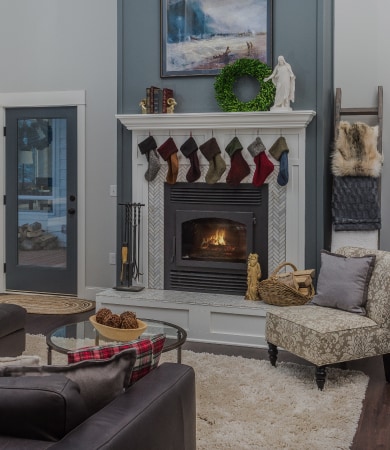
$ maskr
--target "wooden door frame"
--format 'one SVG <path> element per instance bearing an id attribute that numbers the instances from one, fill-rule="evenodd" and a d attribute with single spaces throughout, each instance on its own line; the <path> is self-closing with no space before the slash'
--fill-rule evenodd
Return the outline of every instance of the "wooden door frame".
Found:
<path id="1" fill-rule="evenodd" d="M 86 295 L 86 283 L 85 274 L 86 260 L 85 241 L 86 235 L 85 198 L 86 150 L 85 146 L 86 120 L 85 116 L 86 112 L 86 94 L 84 90 L 78 91 L 29 92 L 5 93 L 0 93 L 0 118 L 3 128 L 5 125 L 6 109 L 16 107 L 20 108 L 27 107 L 56 107 L 77 106 L 77 198 L 78 205 L 77 228 L 77 296 L 84 299 Z M 0 198 L 4 198 L 5 192 L 5 137 L 0 140 L 0 154 L 2 155 L 0 159 Z M 5 263 L 5 242 L 6 238 L 5 233 L 5 205 L 0 210 L 0 255 Z M 0 293 L 6 292 L 6 275 L 3 271 L 2 277 L 0 274 Z"/>

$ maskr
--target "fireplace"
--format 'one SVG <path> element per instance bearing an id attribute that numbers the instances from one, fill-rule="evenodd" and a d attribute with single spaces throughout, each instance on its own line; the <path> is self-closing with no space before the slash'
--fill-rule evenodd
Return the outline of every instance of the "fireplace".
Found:
<path id="1" fill-rule="evenodd" d="M 245 294 L 246 288 L 247 262 L 248 254 L 252 252 L 258 253 L 263 277 L 267 277 L 268 267 L 268 186 L 264 185 L 259 189 L 248 183 L 233 187 L 226 184 L 210 185 L 203 183 L 178 183 L 174 185 L 165 184 L 164 193 L 164 289 L 237 294 Z"/>
<path id="2" fill-rule="evenodd" d="M 138 284 L 146 289 L 162 291 L 161 295 L 169 299 L 170 291 L 167 287 L 173 283 L 173 276 L 186 278 L 180 284 L 199 286 L 198 275 L 205 283 L 204 268 L 195 267 L 195 261 L 191 261 L 194 270 L 185 267 L 185 257 L 180 267 L 165 269 L 165 255 L 172 255 L 172 236 L 168 238 L 164 230 L 166 220 L 173 230 L 176 225 L 176 217 L 167 217 L 164 190 L 169 165 L 163 161 L 155 179 L 149 182 L 144 178 L 148 167 L 147 157 L 139 151 L 138 144 L 152 134 L 159 146 L 171 136 L 179 149 L 191 134 L 199 145 L 214 136 L 221 148 L 225 148 L 234 136 L 238 136 L 243 147 L 242 154 L 250 167 L 251 173 L 238 187 L 233 189 L 231 198 L 224 201 L 222 211 L 231 211 L 231 200 L 236 201 L 232 211 L 247 211 L 246 200 L 261 193 L 261 202 L 266 201 L 268 210 L 268 230 L 259 231 L 259 215 L 255 213 L 257 222 L 253 229 L 254 251 L 259 254 L 264 276 L 284 261 L 290 261 L 299 267 L 305 267 L 305 194 L 306 128 L 315 115 L 315 111 L 288 111 L 283 112 L 228 112 L 169 114 L 125 114 L 116 116 L 127 130 L 131 131 L 132 164 L 131 171 L 131 201 L 144 204 L 141 220 L 140 277 Z M 280 186 L 277 182 L 278 168 L 276 163 L 274 171 L 265 182 L 267 192 L 251 186 L 251 181 L 256 169 L 254 161 L 247 148 L 256 137 L 260 136 L 266 148 L 270 148 L 281 134 L 285 137 L 289 147 L 289 181 L 287 186 Z M 178 183 L 173 187 L 175 193 L 181 182 L 196 190 L 198 184 L 204 183 L 210 162 L 198 151 L 201 176 L 196 183 L 187 183 L 186 176 L 191 163 L 179 150 L 177 154 L 179 163 Z M 228 168 L 216 185 L 209 185 L 208 201 L 217 202 L 210 194 L 218 195 L 218 188 L 226 185 L 226 178 L 229 171 L 230 158 L 223 150 L 221 154 Z M 177 209 L 188 210 L 195 204 L 193 210 L 206 211 L 210 209 L 192 200 L 188 192 L 188 201 L 182 199 L 184 206 Z M 226 286 L 230 283 L 237 286 L 237 280 L 231 281 L 231 273 L 238 274 L 237 270 L 231 269 L 220 283 Z M 266 243 L 262 236 L 268 236 L 268 258 L 258 246 Z M 254 199 L 250 211 L 259 203 L 259 199 Z M 224 275 L 217 274 L 219 282 Z M 215 286 L 218 281 L 212 280 L 211 285 Z M 242 297 L 243 288 L 238 297 Z"/>

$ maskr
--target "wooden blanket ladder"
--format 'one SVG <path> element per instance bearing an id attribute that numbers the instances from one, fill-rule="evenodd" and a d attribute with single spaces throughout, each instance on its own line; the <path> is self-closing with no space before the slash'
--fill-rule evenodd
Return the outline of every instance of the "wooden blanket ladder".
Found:
<path id="1" fill-rule="evenodd" d="M 377 106 L 373 107 L 356 107 L 342 108 L 341 103 L 342 95 L 341 88 L 336 88 L 334 115 L 334 126 L 335 140 L 337 139 L 339 124 L 343 117 L 360 116 L 377 116 L 378 133 L 377 148 L 382 155 L 382 141 L 383 119 L 383 86 L 378 86 Z M 380 230 L 378 230 L 378 237 L 377 244 L 379 249 L 380 243 Z M 381 183 L 379 179 L 379 202 L 381 198 Z"/>

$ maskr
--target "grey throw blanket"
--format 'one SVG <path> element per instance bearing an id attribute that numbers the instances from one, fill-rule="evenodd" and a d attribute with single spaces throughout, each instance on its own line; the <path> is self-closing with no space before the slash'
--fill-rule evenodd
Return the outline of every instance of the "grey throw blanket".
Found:
<path id="1" fill-rule="evenodd" d="M 378 188 L 379 188 L 379 178 L 368 177 L 364 176 L 359 177 L 346 176 L 342 177 L 334 177 L 333 183 L 332 206 L 332 217 L 335 231 L 362 230 L 376 230 L 381 228 L 381 215 Z"/>

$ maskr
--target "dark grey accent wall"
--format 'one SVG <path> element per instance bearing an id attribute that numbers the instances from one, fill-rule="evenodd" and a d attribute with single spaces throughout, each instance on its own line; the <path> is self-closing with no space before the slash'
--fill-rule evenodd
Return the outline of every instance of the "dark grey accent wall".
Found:
<path id="1" fill-rule="evenodd" d="M 306 191 L 306 267 L 319 267 L 319 250 L 324 247 L 328 248 L 330 235 L 328 162 L 330 145 L 333 134 L 333 0 L 273 0 L 273 61 L 282 54 L 291 65 L 296 77 L 296 100 L 292 108 L 316 110 L 317 115 L 307 129 Z M 118 0 L 118 113 L 139 113 L 139 100 L 145 96 L 145 87 L 152 85 L 173 88 L 178 105 L 175 109 L 175 113 L 194 112 L 220 111 L 214 97 L 214 77 L 203 76 L 191 77 L 160 78 L 160 0 L 146 0 L 134 2 L 129 0 Z M 119 193 L 126 202 L 131 196 L 128 174 L 123 173 L 123 168 L 129 169 L 130 148 L 131 142 L 128 133 L 121 130 L 119 139 L 118 170 Z"/>

